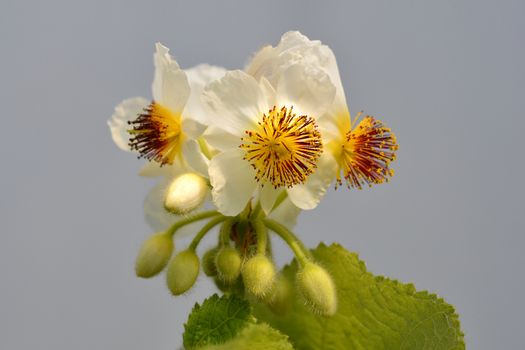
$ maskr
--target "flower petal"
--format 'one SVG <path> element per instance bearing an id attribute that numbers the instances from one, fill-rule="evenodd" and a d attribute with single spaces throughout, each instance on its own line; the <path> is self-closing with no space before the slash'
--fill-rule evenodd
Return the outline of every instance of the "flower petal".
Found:
<path id="1" fill-rule="evenodd" d="M 225 151 L 233 149 L 238 148 L 242 142 L 240 136 L 232 134 L 218 127 L 211 126 L 204 132 L 203 136 L 207 143 L 213 148 L 220 151 Z"/>
<path id="2" fill-rule="evenodd" d="M 166 191 L 173 180 L 177 175 L 171 176 L 165 178 L 153 187 L 148 193 L 144 202 L 144 210 L 145 220 L 152 229 L 156 231 L 165 231 L 176 222 L 184 218 L 184 215 L 178 215 L 168 212 L 164 207 Z M 196 232 L 200 223 L 193 223 L 195 224 L 185 225 L 177 231 L 177 237 L 182 237 L 187 236 Z"/>
<path id="3" fill-rule="evenodd" d="M 226 68 L 205 64 L 201 64 L 192 68 L 185 70 L 191 89 L 191 93 L 184 110 L 185 117 L 188 117 L 205 124 L 209 123 L 207 121 L 210 117 L 210 113 L 202 102 L 201 97 L 204 87 L 210 83 L 223 77 L 226 72 Z"/>
<path id="4" fill-rule="evenodd" d="M 185 135 L 192 139 L 195 139 L 201 136 L 202 134 L 206 129 L 206 125 L 194 119 L 188 118 L 183 118 L 182 121 L 182 128 Z"/>
<path id="5" fill-rule="evenodd" d="M 241 71 L 232 71 L 227 73 L 224 77 L 211 83 L 205 88 L 202 96 L 203 100 L 214 114 L 214 118 L 210 119 L 210 124 L 225 130 L 235 135 L 244 135 L 244 130 L 249 130 L 255 127 L 262 114 L 269 110 L 267 99 L 256 80 L 252 77 Z"/>
<path id="6" fill-rule="evenodd" d="M 330 78 L 336 89 L 336 94 L 333 107 L 338 113 L 342 109 L 347 108 L 346 100 L 335 56 L 333 52 L 329 47 L 318 40 L 312 40 L 297 31 L 291 31 L 284 34 L 276 47 L 267 46 L 260 50 L 252 59 L 246 70 L 250 74 L 259 80 L 264 75 L 275 87 L 283 72 L 292 65 L 297 64 L 302 64 L 323 70 Z"/>
<path id="7" fill-rule="evenodd" d="M 236 215 L 242 211 L 252 196 L 257 186 L 255 178 L 255 172 L 248 162 L 243 159 L 243 150 L 237 149 L 218 154 L 212 159 L 208 170 L 211 184 L 213 188 L 212 193 L 213 200 L 218 209 L 222 214 L 230 216 Z"/>
<path id="8" fill-rule="evenodd" d="M 277 89 L 277 95 L 278 105 L 293 105 L 296 113 L 301 114 L 305 114 L 312 117 L 317 118 L 324 114 L 331 107 L 335 94 L 335 88 L 327 74 L 316 68 L 300 64 L 295 64 L 286 69 L 281 76 L 278 82 Z"/>
<path id="9" fill-rule="evenodd" d="M 315 208 L 335 177 L 337 170 L 337 165 L 336 161 L 330 152 L 323 152 L 318 162 L 318 166 L 314 173 L 310 175 L 305 183 L 297 185 L 287 190 L 290 200 L 298 207 L 302 209 L 307 210 Z"/>
<path id="10" fill-rule="evenodd" d="M 154 79 L 152 86 L 154 100 L 164 106 L 168 108 L 175 113 L 181 113 L 190 95 L 190 87 L 185 73 L 179 66 L 169 53 L 169 49 L 161 44 L 157 42 L 154 57 L 155 70 Z"/>
<path id="11" fill-rule="evenodd" d="M 143 113 L 144 108 L 148 108 L 149 102 L 147 99 L 140 97 L 125 99 L 120 104 L 116 106 L 113 114 L 107 122 L 111 132 L 112 138 L 116 145 L 121 149 L 127 151 L 131 151 L 129 144 L 129 134 L 127 131 L 130 127 L 127 122 L 137 118 L 139 114 Z"/>
<path id="12" fill-rule="evenodd" d="M 286 226 L 287 228 L 292 229 L 296 225 L 298 216 L 301 212 L 301 209 L 294 205 L 289 198 L 286 198 L 281 204 L 270 213 L 268 217 Z"/>
<path id="13" fill-rule="evenodd" d="M 188 164 L 191 168 L 202 176 L 206 178 L 208 177 L 208 169 L 209 161 L 204 155 L 201 151 L 199 144 L 196 140 L 187 140 L 183 145 L 182 151 L 185 159 Z"/>
<path id="14" fill-rule="evenodd" d="M 161 231 L 165 230 L 176 221 L 179 217 L 166 211 L 163 206 L 165 193 L 171 178 L 167 177 L 165 180 L 160 182 L 152 188 L 145 198 L 144 205 L 144 213 L 146 221 L 155 231 Z"/>
<path id="15" fill-rule="evenodd" d="M 184 172 L 189 170 L 186 164 L 185 165 L 180 157 L 176 157 L 173 164 L 169 165 L 165 165 L 161 166 L 158 162 L 152 161 L 147 161 L 139 171 L 138 175 L 145 177 L 157 177 L 161 176 L 166 177 L 173 177 L 179 175 Z"/>
<path id="16" fill-rule="evenodd" d="M 283 189 L 275 189 L 274 186 L 273 187 L 271 183 L 266 183 L 261 189 L 260 193 L 260 197 L 259 199 L 263 210 L 267 215 L 271 211 L 273 207 L 278 196 L 282 190 Z"/>

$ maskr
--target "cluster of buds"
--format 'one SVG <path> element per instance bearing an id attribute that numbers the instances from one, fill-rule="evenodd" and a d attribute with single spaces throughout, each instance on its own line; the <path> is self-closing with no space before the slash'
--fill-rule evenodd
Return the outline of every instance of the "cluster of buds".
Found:
<path id="1" fill-rule="evenodd" d="M 277 272 L 272 256 L 271 242 L 269 232 L 272 232 L 284 240 L 294 252 L 299 266 L 296 276 L 295 286 L 306 303 L 314 312 L 328 316 L 336 312 L 337 299 L 335 286 L 328 272 L 314 261 L 299 239 L 285 226 L 265 216 L 259 205 L 252 206 L 250 202 L 243 212 L 233 217 L 225 216 L 215 211 L 193 212 L 177 222 L 164 232 L 154 234 L 144 242 L 138 255 L 135 268 L 137 276 L 144 278 L 151 278 L 166 269 L 167 286 L 173 295 L 180 295 L 190 290 L 197 280 L 202 266 L 205 275 L 213 279 L 218 287 L 226 293 L 237 293 L 249 295 L 265 303 L 276 313 L 284 313 L 289 307 L 294 296 L 293 289 L 289 281 Z M 174 180 L 173 184 L 167 188 L 165 207 L 170 206 L 170 211 L 187 212 L 189 207 L 198 207 L 204 199 L 201 180 L 196 176 L 185 174 Z M 201 220 L 209 220 L 197 233 L 187 248 L 174 254 L 174 236 L 180 227 Z M 201 259 L 197 253 L 197 247 L 206 234 L 219 225 L 218 244 L 204 253 Z"/>

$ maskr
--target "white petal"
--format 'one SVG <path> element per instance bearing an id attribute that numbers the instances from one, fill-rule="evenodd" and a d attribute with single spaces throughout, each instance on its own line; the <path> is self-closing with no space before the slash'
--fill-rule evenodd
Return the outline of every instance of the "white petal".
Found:
<path id="1" fill-rule="evenodd" d="M 187 140 L 183 145 L 182 151 L 185 159 L 188 164 L 191 168 L 202 176 L 206 178 L 208 177 L 208 169 L 209 161 L 204 155 L 201 151 L 199 144 L 196 140 Z"/>
<path id="2" fill-rule="evenodd" d="M 241 136 L 233 134 L 222 129 L 222 128 L 210 126 L 205 132 L 203 136 L 207 143 L 213 148 L 220 151 L 225 151 L 238 148 L 242 143 Z"/>
<path id="3" fill-rule="evenodd" d="M 201 64 L 190 69 L 185 70 L 191 89 L 191 93 L 184 110 L 184 114 L 202 123 L 207 124 L 207 121 L 210 117 L 209 112 L 202 102 L 201 97 L 204 87 L 210 83 L 223 77 L 226 73 L 226 69 L 222 67 L 207 65 L 209 64 Z"/>
<path id="4" fill-rule="evenodd" d="M 261 77 L 260 81 L 259 82 L 260 87 L 266 97 L 266 101 L 268 106 L 274 106 L 276 103 L 276 92 L 274 88 L 271 84 L 265 77 Z"/>
<path id="5" fill-rule="evenodd" d="M 171 177 L 176 176 L 180 174 L 189 170 L 186 164 L 181 161 L 180 157 L 176 157 L 173 164 L 160 166 L 159 162 L 151 161 L 147 161 L 140 170 L 138 174 L 143 177 L 157 177 L 161 176 L 166 177 Z"/>
<path id="6" fill-rule="evenodd" d="M 298 207 L 305 210 L 312 209 L 316 207 L 335 177 L 337 169 L 337 164 L 334 158 L 330 153 L 325 151 L 321 156 L 318 162 L 318 166 L 314 173 L 309 176 L 305 184 L 299 184 L 287 190 L 290 200 Z"/>
<path id="7" fill-rule="evenodd" d="M 152 86 L 154 100 L 164 106 L 169 108 L 173 113 L 181 113 L 190 95 L 190 87 L 185 73 L 179 66 L 169 53 L 169 49 L 165 47 L 161 44 L 157 42 L 156 47 L 156 51 L 154 55 L 155 71 L 154 80 Z"/>
<path id="8" fill-rule="evenodd" d="M 195 139 L 201 136 L 206 129 L 206 125 L 205 125 L 198 121 L 191 118 L 183 118 L 182 121 L 182 128 L 185 135 L 192 139 Z"/>
<path id="9" fill-rule="evenodd" d="M 253 76 L 258 80 L 262 77 L 270 77 L 274 68 L 273 64 L 277 56 L 276 50 L 271 45 L 267 45 L 260 49 L 252 58 L 246 67 L 245 70 L 248 74 Z"/>
<path id="10" fill-rule="evenodd" d="M 315 68 L 300 64 L 295 64 L 285 70 L 279 80 L 277 87 L 277 95 L 278 105 L 293 105 L 295 113 L 306 115 L 317 118 L 324 114 L 332 104 L 335 94 L 335 88 L 331 82 L 327 74 L 320 70 Z"/>
<path id="11" fill-rule="evenodd" d="M 160 182 L 152 188 L 145 198 L 144 205 L 144 211 L 146 222 L 156 231 L 164 231 L 181 217 L 170 213 L 165 210 L 163 204 L 166 190 L 170 182 L 167 177 L 165 180 Z"/>
<path id="12" fill-rule="evenodd" d="M 214 117 L 210 121 L 211 125 L 221 128 L 233 134 L 240 135 L 244 135 L 244 131 L 255 128 L 257 122 L 269 109 L 267 103 L 267 99 L 256 80 L 252 77 L 241 71 L 232 71 L 227 73 L 224 77 L 210 84 L 205 88 L 202 96 L 203 100 L 214 114 Z"/>
<path id="13" fill-rule="evenodd" d="M 169 185 L 176 176 L 171 177 L 166 177 L 151 189 L 147 195 L 144 202 L 144 213 L 146 221 L 153 230 L 158 231 L 165 231 L 176 222 L 185 218 L 185 216 L 173 214 L 165 210 L 164 205 L 166 191 Z M 196 233 L 198 229 L 198 225 L 203 225 L 199 223 L 184 226 L 176 232 L 177 237 L 185 236 Z"/>
<path id="14" fill-rule="evenodd" d="M 301 209 L 294 205 L 289 198 L 286 198 L 279 206 L 270 213 L 268 217 L 286 226 L 287 228 L 292 229 L 296 225 L 298 216 L 301 212 Z"/>
<path id="15" fill-rule="evenodd" d="M 307 47 L 312 45 L 316 45 L 320 44 L 320 41 L 312 41 L 307 37 L 298 31 L 290 31 L 283 34 L 280 41 L 276 49 L 280 52 L 297 48 L 303 47 Z"/>
<path id="16" fill-rule="evenodd" d="M 121 149 L 127 151 L 131 151 L 129 145 L 129 133 L 126 131 L 131 128 L 127 123 L 137 118 L 139 114 L 143 113 L 144 109 L 147 108 L 150 102 L 146 99 L 141 97 L 137 97 L 124 100 L 120 104 L 116 106 L 113 114 L 107 122 L 111 132 L 112 138 L 116 145 Z"/>
<path id="17" fill-rule="evenodd" d="M 233 216 L 239 214 L 244 208 L 254 193 L 257 186 L 255 178 L 255 172 L 248 162 L 242 159 L 244 152 L 241 150 L 231 150 L 217 155 L 212 159 L 208 170 L 211 184 L 213 188 L 212 193 L 213 200 L 219 211 L 224 215 Z"/>
<path id="18" fill-rule="evenodd" d="M 267 214 L 271 211 L 279 194 L 282 190 L 283 189 L 276 189 L 270 184 L 272 183 L 266 183 L 262 188 L 260 192 L 260 200 L 261 206 L 264 212 Z"/>

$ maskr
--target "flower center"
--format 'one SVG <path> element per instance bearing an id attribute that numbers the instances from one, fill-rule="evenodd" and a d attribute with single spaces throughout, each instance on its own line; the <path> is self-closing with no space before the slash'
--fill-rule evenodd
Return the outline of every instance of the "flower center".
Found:
<path id="1" fill-rule="evenodd" d="M 158 162 L 161 166 L 167 164 L 172 164 L 176 156 L 180 153 L 182 141 L 181 118 L 179 114 L 172 113 L 169 109 L 153 101 L 148 107 L 144 109 L 144 113 L 140 115 L 134 120 L 127 123 L 133 127 L 127 131 L 130 135 L 129 143 L 130 149 L 139 152 L 139 158 L 144 158 Z"/>
<path id="2" fill-rule="evenodd" d="M 288 109 L 284 106 L 279 110 L 274 106 L 268 113 L 263 115 L 262 121 L 258 123 L 258 129 L 245 131 L 247 137 L 243 137 L 240 147 L 246 151 L 244 159 L 248 161 L 256 171 L 256 181 L 270 181 L 275 188 L 284 186 L 289 187 L 305 182 L 307 178 L 313 171 L 322 151 L 321 137 L 314 119 L 305 115 L 299 116 L 293 113 L 293 106 Z"/>
<path id="3" fill-rule="evenodd" d="M 389 177 L 393 176 L 394 172 L 389 166 L 390 162 L 395 160 L 396 156 L 395 152 L 398 148 L 396 138 L 389 128 L 385 127 L 382 122 L 370 116 L 367 116 L 358 123 L 356 127 L 347 132 L 345 136 L 345 141 L 342 146 L 342 151 L 340 161 L 340 166 L 347 184 L 348 188 L 355 188 L 362 189 L 363 185 L 379 184 L 384 182 L 388 182 Z M 339 173 L 337 176 L 337 185 L 341 185 L 342 181 Z M 357 121 L 361 113 L 359 113 L 355 120 Z"/>

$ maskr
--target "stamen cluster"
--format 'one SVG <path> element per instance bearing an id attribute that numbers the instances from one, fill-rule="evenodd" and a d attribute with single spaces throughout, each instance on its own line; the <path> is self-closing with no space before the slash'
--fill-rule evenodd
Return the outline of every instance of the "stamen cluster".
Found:
<path id="1" fill-rule="evenodd" d="M 153 101 L 148 107 L 144 109 L 144 113 L 138 115 L 136 119 L 128 122 L 128 124 L 133 127 L 127 131 L 130 135 L 129 144 L 130 149 L 138 152 L 140 158 L 156 161 L 161 165 L 172 164 L 175 158 L 180 151 L 180 147 L 182 135 L 180 122 L 179 118 L 168 109 Z"/>
<path id="2" fill-rule="evenodd" d="M 258 124 L 259 128 L 254 131 L 249 129 L 245 132 L 247 136 L 242 138 L 243 143 L 239 146 L 246 151 L 244 159 L 248 161 L 256 171 L 256 181 L 269 181 L 275 188 L 282 187 L 291 187 L 296 184 L 303 183 L 316 167 L 317 160 L 322 152 L 322 142 L 320 133 L 314 119 L 305 115 L 298 116 L 293 111 L 293 107 L 288 108 L 284 105 L 280 110 L 274 106 L 268 113 L 263 115 L 262 120 Z"/>
<path id="3" fill-rule="evenodd" d="M 394 171 L 388 167 L 396 157 L 395 151 L 399 148 L 398 147 L 395 135 L 380 121 L 370 116 L 365 116 L 354 129 L 347 132 L 345 141 L 342 147 L 342 170 L 348 187 L 362 189 L 363 185 L 379 184 L 384 182 L 388 182 L 389 177 L 393 176 Z M 341 180 L 339 176 L 336 184 L 342 184 Z"/>

